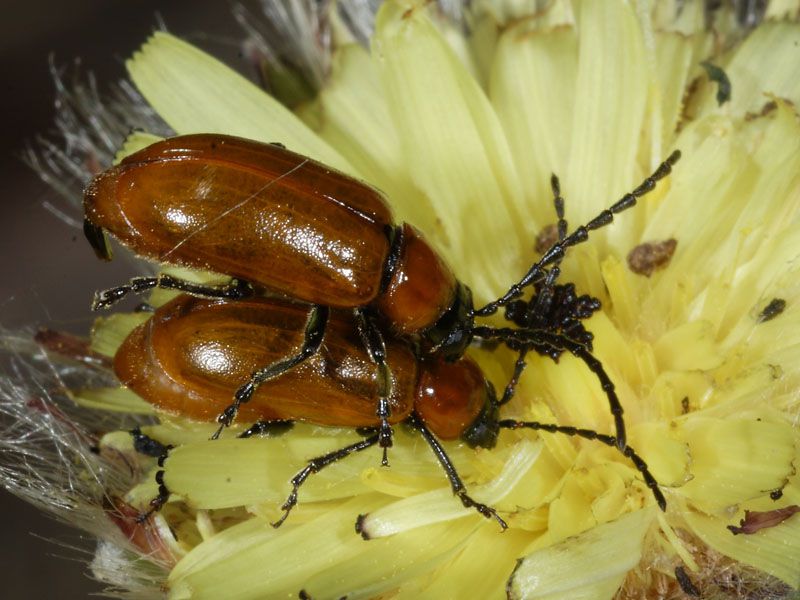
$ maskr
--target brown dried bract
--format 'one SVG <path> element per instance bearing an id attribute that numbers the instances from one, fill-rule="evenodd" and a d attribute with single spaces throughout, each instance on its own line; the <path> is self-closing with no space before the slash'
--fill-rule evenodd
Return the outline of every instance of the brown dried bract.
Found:
<path id="1" fill-rule="evenodd" d="M 627 259 L 628 265 L 632 272 L 648 277 L 655 271 L 665 268 L 669 263 L 674 253 L 677 246 L 677 239 L 671 238 L 660 242 L 646 242 L 637 246 L 628 254 Z"/>
<path id="2" fill-rule="evenodd" d="M 743 534 L 753 534 L 763 529 L 770 528 L 777 526 L 787 519 L 800 511 L 800 506 L 796 505 L 791 505 L 786 507 L 769 511 L 745 511 L 745 517 L 740 520 L 739 526 L 728 526 L 728 528 L 734 535 Z"/>
<path id="3" fill-rule="evenodd" d="M 109 369 L 111 368 L 111 362 L 109 358 L 91 350 L 89 341 L 66 332 L 58 331 L 47 328 L 40 328 L 34 336 L 34 341 L 46 350 L 87 365 Z"/>
<path id="4" fill-rule="evenodd" d="M 133 546 L 145 555 L 168 566 L 174 565 L 177 561 L 156 527 L 152 525 L 150 521 L 138 522 L 139 511 L 119 498 L 112 498 L 107 500 L 105 507 L 107 517 L 114 523 Z"/>

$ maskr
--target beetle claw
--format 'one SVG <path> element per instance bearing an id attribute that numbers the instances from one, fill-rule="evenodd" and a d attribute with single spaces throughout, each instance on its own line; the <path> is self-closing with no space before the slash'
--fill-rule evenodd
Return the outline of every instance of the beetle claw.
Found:
<path id="1" fill-rule="evenodd" d="M 379 445 L 383 450 L 381 465 L 384 466 L 389 466 L 388 455 L 388 448 L 393 447 L 393 429 L 386 420 L 382 420 L 378 438 Z"/>
<path id="2" fill-rule="evenodd" d="M 485 504 L 474 501 L 463 489 L 457 494 L 463 505 L 468 508 L 474 508 L 479 513 L 487 519 L 493 518 L 500 524 L 502 532 L 508 529 L 508 524 L 498 515 L 495 509 Z"/>

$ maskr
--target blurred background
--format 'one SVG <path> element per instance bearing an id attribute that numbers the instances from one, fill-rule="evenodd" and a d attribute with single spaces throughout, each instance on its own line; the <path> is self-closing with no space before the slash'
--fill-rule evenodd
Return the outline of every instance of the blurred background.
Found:
<path id="1" fill-rule="evenodd" d="M 51 55 L 56 66 L 71 67 L 75 58 L 81 58 L 81 73 L 94 72 L 100 85 L 125 77 L 124 61 L 162 22 L 170 31 L 204 48 L 245 73 L 248 69 L 238 52 L 241 30 L 230 15 L 230 2 L 175 0 L 168 3 L 142 0 L 30 0 L 4 4 L 0 41 L 0 117 L 4 131 L 0 143 L 0 325 L 8 329 L 35 328 L 40 325 L 85 335 L 93 319 L 88 309 L 93 290 L 118 284 L 129 275 L 123 260 L 106 265 L 97 261 L 79 229 L 71 228 L 42 207 L 54 194 L 20 158 L 27 144 L 35 144 L 37 134 L 57 139 L 53 133 L 54 87 L 48 66 Z M 84 598 L 103 589 L 86 574 L 94 543 L 78 532 L 52 520 L 0 488 L 0 522 L 3 528 L 0 549 L 0 596 L 9 599 L 58 598 L 63 599 Z M 245 3 L 257 11 L 257 3 Z"/>

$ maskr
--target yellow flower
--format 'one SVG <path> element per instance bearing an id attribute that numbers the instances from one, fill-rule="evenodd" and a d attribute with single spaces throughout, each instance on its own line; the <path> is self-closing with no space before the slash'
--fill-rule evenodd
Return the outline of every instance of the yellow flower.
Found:
<path id="1" fill-rule="evenodd" d="M 584 223 L 633 188 L 676 147 L 684 155 L 671 176 L 637 206 L 566 254 L 560 278 L 603 302 L 586 327 L 594 333 L 594 349 L 622 398 L 631 446 L 647 461 L 669 502 L 661 514 L 636 468 L 615 449 L 588 440 L 522 431 L 502 433 L 497 449 L 476 451 L 450 443 L 448 451 L 476 499 L 496 507 L 510 526 L 507 532 L 459 504 L 429 450 L 418 436 L 399 431 L 388 469 L 380 468 L 378 452 L 353 456 L 310 478 L 301 489 L 299 506 L 280 530 L 272 528 L 292 476 L 308 459 L 357 440 L 352 432 L 304 425 L 279 438 L 207 440 L 214 427 L 172 417 L 145 429 L 150 436 L 173 446 L 163 475 L 174 499 L 149 525 L 132 529 L 152 536 L 139 549 L 159 550 L 155 561 L 172 569 L 163 585 L 171 598 L 218 598 L 337 597 L 512 598 L 669 598 L 677 588 L 676 567 L 709 597 L 737 597 L 734 581 L 781 594 L 800 587 L 800 518 L 790 508 L 800 504 L 798 408 L 800 209 L 800 30 L 797 3 L 772 3 L 765 22 L 744 37 L 726 10 L 716 13 L 714 31 L 705 29 L 702 4 L 555 1 L 536 14 L 511 2 L 475 2 L 465 33 L 429 4 L 396 0 L 380 8 L 369 50 L 348 40 L 344 22 L 334 19 L 335 44 L 329 77 L 318 94 L 290 110 L 206 54 L 167 34 L 158 33 L 127 63 L 132 81 L 175 133 L 218 132 L 283 144 L 383 189 L 398 217 L 422 229 L 482 302 L 496 298 L 535 261 L 534 239 L 555 220 L 549 175 L 559 174 L 571 227 Z M 532 355 L 517 394 L 502 416 L 614 432 L 606 396 L 584 362 L 565 354 L 557 363 Z M 117 315 L 97 325 L 94 349 L 110 356 L 129 330 L 148 315 Z M 124 389 L 78 394 L 78 402 L 146 414 L 153 410 Z M 515 360 L 508 351 L 472 350 L 495 385 L 505 385 Z M 124 500 L 141 508 L 157 491 L 150 471 Z M 102 447 L 131 453 L 127 432 L 106 435 Z M 352 530 L 358 514 L 367 514 L 372 539 L 365 541 Z M 125 155 L 155 139 L 135 133 L 122 151 Z M 789 509 L 784 519 L 760 520 L 751 513 Z M 748 510 L 751 532 L 732 533 Z"/>

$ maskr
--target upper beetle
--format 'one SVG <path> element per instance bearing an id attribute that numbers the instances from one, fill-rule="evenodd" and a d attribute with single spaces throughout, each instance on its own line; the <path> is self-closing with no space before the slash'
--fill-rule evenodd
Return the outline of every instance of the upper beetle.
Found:
<path id="1" fill-rule="evenodd" d="M 220 135 L 203 134 L 174 137 L 154 144 L 125 158 L 120 164 L 98 175 L 85 192 L 85 231 L 98 256 L 107 259 L 112 255 L 101 231 L 106 230 L 139 255 L 162 262 L 216 271 L 309 303 L 339 308 L 374 306 L 398 336 L 418 335 L 427 349 L 449 358 L 458 358 L 469 343 L 474 313 L 470 289 L 456 280 L 450 268 L 412 225 L 395 225 L 383 194 L 366 184 L 280 146 Z M 126 292 L 117 287 L 98 302 L 110 303 Z"/>

